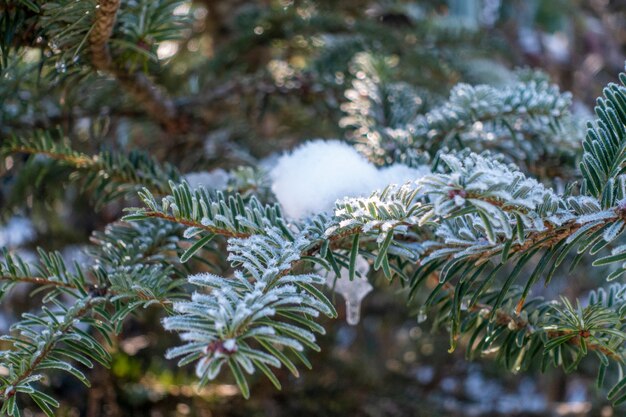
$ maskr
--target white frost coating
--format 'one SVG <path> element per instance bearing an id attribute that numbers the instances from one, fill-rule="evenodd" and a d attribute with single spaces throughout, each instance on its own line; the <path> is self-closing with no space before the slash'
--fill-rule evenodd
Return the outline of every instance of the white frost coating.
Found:
<path id="1" fill-rule="evenodd" d="M 210 191 L 212 189 L 221 190 L 227 187 L 229 176 L 225 170 L 221 169 L 216 169 L 209 172 L 194 172 L 186 174 L 183 178 L 187 181 L 191 188 L 198 188 L 199 186 L 203 186 Z"/>
<path id="2" fill-rule="evenodd" d="M 357 273 L 352 281 L 349 278 L 349 268 L 341 268 L 341 278 L 335 279 L 335 275 L 332 271 L 327 274 L 326 278 L 328 287 L 333 288 L 335 292 L 340 294 L 344 298 L 346 305 L 346 320 L 348 324 L 353 325 L 359 324 L 361 303 L 365 297 L 373 288 L 367 279 L 366 275 L 369 270 L 369 264 L 365 258 L 359 255 L 356 259 L 355 269 L 361 276 L 360 278 Z"/>
<path id="3" fill-rule="evenodd" d="M 306 143 L 279 158 L 270 174 L 273 183 L 272 188 L 287 217 L 299 218 L 319 212 L 332 210 L 336 201 L 345 197 L 369 196 L 374 190 L 383 188 L 390 184 L 402 184 L 408 181 L 413 181 L 430 172 L 426 167 L 415 169 L 399 164 L 384 168 L 378 169 L 348 144 L 338 141 L 315 140 Z"/>
<path id="4" fill-rule="evenodd" d="M 236 341 L 235 339 L 226 339 L 228 340 L 224 341 L 223 346 L 227 351 L 233 351 L 237 348 Z"/>
<path id="5" fill-rule="evenodd" d="M 35 235 L 35 230 L 30 220 L 26 218 L 17 216 L 11 218 L 5 226 L 0 225 L 0 247 L 16 247 L 21 245 L 34 239 Z"/>

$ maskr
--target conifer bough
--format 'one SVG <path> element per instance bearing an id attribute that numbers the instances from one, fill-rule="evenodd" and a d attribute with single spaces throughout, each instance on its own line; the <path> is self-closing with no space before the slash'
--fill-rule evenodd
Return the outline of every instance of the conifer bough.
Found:
<path id="1" fill-rule="evenodd" d="M 596 253 L 616 239 L 622 231 L 626 216 L 624 179 L 619 168 L 623 152 L 622 131 L 626 116 L 620 102 L 626 97 L 624 86 L 610 85 L 597 108 L 598 120 L 589 127 L 582 167 L 584 182 L 581 195 L 558 195 L 512 167 L 474 153 L 440 155 L 445 166 L 438 172 L 402 186 L 391 186 L 366 198 L 351 198 L 338 202 L 333 215 L 320 214 L 297 222 L 284 220 L 278 206 L 265 206 L 254 198 L 246 202 L 239 196 L 191 189 L 186 183 L 171 184 L 171 192 L 160 204 L 146 188 L 140 195 L 146 208 L 133 209 L 126 219 L 141 223 L 165 221 L 186 229 L 183 237 L 192 243 L 180 257 L 180 263 L 191 259 L 218 234 L 229 238 L 229 259 L 237 269 L 232 279 L 209 274 L 191 275 L 188 281 L 208 292 L 195 291 L 190 300 L 176 301 L 168 269 L 136 255 L 137 266 L 128 263 L 129 256 L 109 257 L 97 250 L 92 253 L 96 262 L 89 272 L 70 272 L 58 255 L 40 252 L 41 264 L 36 274 L 18 257 L 6 253 L 1 272 L 4 288 L 23 281 L 47 288 L 55 310 L 43 306 L 44 316 L 28 314 L 12 328 L 18 333 L 5 337 L 17 349 L 3 352 L 3 364 L 10 374 L 2 379 L 3 412 L 18 415 L 17 394 L 29 395 L 46 412 L 58 403 L 35 386 L 45 369 L 63 369 L 86 381 L 71 361 L 91 366 L 91 359 L 106 363 L 109 356 L 94 338 L 74 325 L 83 319 L 104 335 L 117 331 L 122 319 L 137 306 L 173 304 L 173 310 L 164 323 L 167 329 L 179 332 L 185 344 L 168 351 L 168 357 L 181 357 L 180 365 L 195 362 L 198 377 L 203 384 L 215 378 L 226 364 L 246 397 L 250 394 L 245 374 L 260 370 L 279 388 L 280 384 L 270 367 L 285 366 L 297 375 L 296 361 L 309 362 L 303 355 L 305 348 L 318 349 L 315 334 L 325 332 L 313 319 L 322 313 L 334 318 L 336 311 L 318 287 L 325 282 L 309 265 L 318 264 L 339 274 L 339 267 L 355 268 L 354 258 L 359 251 L 372 256 L 374 269 L 381 269 L 390 280 L 398 276 L 410 289 L 409 296 L 428 289 L 423 284 L 435 275 L 437 284 L 423 304 L 449 323 L 453 349 L 461 332 L 471 334 L 470 355 L 497 348 L 505 365 L 517 371 L 539 361 L 572 369 L 591 351 L 599 357 L 602 371 L 611 365 L 621 367 L 624 355 L 623 308 L 624 291 L 616 286 L 594 293 L 588 305 L 546 302 L 527 298 L 532 284 L 545 276 L 546 281 L 570 251 Z M 39 152 L 82 168 L 95 161 L 46 141 L 15 141 L 5 145 L 5 152 Z M 508 263 L 515 267 L 501 288 L 492 286 L 495 275 Z M 596 264 L 623 263 L 623 251 L 619 245 L 611 255 L 599 257 Z M 154 231 L 147 225 L 121 229 L 126 233 L 133 231 L 140 240 Z M 534 256 L 541 257 L 530 277 L 520 278 L 524 266 Z M 68 310 L 56 297 L 63 292 L 79 300 Z M 609 395 L 617 404 L 623 400 L 619 380 Z M 137 274 L 116 282 L 117 268 Z M 171 249 L 171 243 L 161 247 L 156 240 L 150 242 L 156 251 Z M 101 307 L 108 303 L 114 305 L 115 314 Z M 122 231 L 109 227 L 111 238 Z M 519 278 L 524 287 L 514 285 Z"/>
<path id="2" fill-rule="evenodd" d="M 320 287 L 326 280 L 318 272 L 325 268 L 340 276 L 340 268 L 348 268 L 353 278 L 358 253 L 369 258 L 374 269 L 406 285 L 408 298 L 427 292 L 419 315 L 431 314 L 449 325 L 451 350 L 456 347 L 460 335 L 469 334 L 468 356 L 497 351 L 497 358 L 514 372 L 539 364 L 543 369 L 556 365 L 572 371 L 589 354 L 599 359 L 600 385 L 608 369 L 623 367 L 626 337 L 624 320 L 626 292 L 620 284 L 593 291 L 585 304 L 567 300 L 549 301 L 533 298 L 530 289 L 539 279 L 549 282 L 557 267 L 565 261 L 573 265 L 587 252 L 596 258 L 595 265 L 615 265 L 608 279 L 615 279 L 626 271 L 624 244 L 617 246 L 608 255 L 606 247 L 619 240 L 626 220 L 626 179 L 623 174 L 626 114 L 626 87 L 610 84 L 596 109 L 598 119 L 589 125 L 581 167 L 584 181 L 579 193 L 558 194 L 515 168 L 484 155 L 464 152 L 441 154 L 439 170 L 402 186 L 390 186 L 367 197 L 348 198 L 337 202 L 333 213 L 312 215 L 302 220 L 285 219 L 278 205 L 265 205 L 254 197 L 191 188 L 186 182 L 170 183 L 170 192 L 159 202 L 146 187 L 139 195 L 145 207 L 131 209 L 125 219 L 134 225 L 110 226 L 103 235 L 93 236 L 98 245 L 90 252 L 95 264 L 70 270 L 58 255 L 40 252 L 40 264 L 35 271 L 17 256 L 6 253 L 0 271 L 4 292 L 20 281 L 40 286 L 47 294 L 41 315 L 27 313 L 4 338 L 14 346 L 0 356 L 9 376 L 2 376 L 3 413 L 18 415 L 20 395 L 29 395 L 45 411 L 58 404 L 37 384 L 48 369 L 64 369 L 88 383 L 77 365 L 91 366 L 93 360 L 106 364 L 110 358 L 98 340 L 76 324 L 85 323 L 108 339 L 131 311 L 154 304 L 168 311 L 164 328 L 180 333 L 183 345 L 169 349 L 167 358 L 180 358 L 179 365 L 194 363 L 200 383 L 206 383 L 228 369 L 246 398 L 250 393 L 246 375 L 259 371 L 280 387 L 272 368 L 284 366 L 298 376 L 298 362 L 311 366 L 305 356 L 306 349 L 319 350 L 315 336 L 325 331 L 315 320 L 321 313 L 333 318 L 338 314 Z M 228 258 L 236 271 L 230 278 L 204 272 L 187 276 L 179 265 L 199 256 L 220 235 L 228 240 Z M 3 152 L 41 153 L 79 168 L 90 167 L 95 161 L 49 141 L 22 139 L 3 144 Z M 610 381 L 609 398 L 617 404 L 624 402 L 624 379 Z M 78 300 L 71 309 L 60 302 L 61 293 Z M 198 288 L 189 296 L 180 287 L 186 281 Z M 509 269 L 505 281 L 497 281 L 499 273 Z M 131 243 L 120 247 L 117 240 Z"/>
<path id="3" fill-rule="evenodd" d="M 284 367 L 298 377 L 300 365 L 311 368 L 306 351 L 319 349 L 316 339 L 326 331 L 317 318 L 339 316 L 324 287 L 335 279 L 367 279 L 358 266 L 364 258 L 371 269 L 403 286 L 407 299 L 418 308 L 417 321 L 431 317 L 450 333 L 450 351 L 464 344 L 468 358 L 491 355 L 512 372 L 557 366 L 572 372 L 587 356 L 597 363 L 599 387 L 608 387 L 608 397 L 616 406 L 626 401 L 626 378 L 622 373 L 626 356 L 626 287 L 616 283 L 592 291 L 582 300 L 545 300 L 531 294 L 537 283 L 549 284 L 558 268 L 572 270 L 587 256 L 612 281 L 626 274 L 626 246 L 622 238 L 626 220 L 626 75 L 620 74 L 621 84 L 607 85 L 582 143 L 581 182 L 557 192 L 511 163 L 528 166 L 547 156 L 579 150 L 576 126 L 569 111 L 571 97 L 535 74 L 520 73 L 507 88 L 459 85 L 436 107 L 423 113 L 416 90 L 387 80 L 373 57 L 358 54 L 353 63 L 358 74 L 346 96 L 344 124 L 359 149 L 380 166 L 400 161 L 414 168 L 432 155 L 431 172 L 404 184 L 392 184 L 367 196 L 339 199 L 332 210 L 296 219 L 285 216 L 280 204 L 260 197 L 271 193 L 253 171 L 230 172 L 229 185 L 223 191 L 190 186 L 177 169 L 138 152 L 126 155 L 110 152 L 87 156 L 47 131 L 0 142 L 1 156 L 28 155 L 24 172 L 44 162 L 67 170 L 83 181 L 83 189 L 99 206 L 124 197 L 139 198 L 143 206 L 130 209 L 123 219 L 93 234 L 86 265 L 68 265 L 59 253 L 40 250 L 35 265 L 6 249 L 0 258 L 0 296 L 5 297 L 17 284 L 30 284 L 43 296 L 39 311 L 25 313 L 1 339 L 6 350 L 0 352 L 0 415 L 19 416 L 27 397 L 51 417 L 60 402 L 46 393 L 46 378 L 51 371 L 65 371 L 89 386 L 84 369 L 111 364 L 110 346 L 127 318 L 148 308 L 162 309 L 164 329 L 180 334 L 181 344 L 170 348 L 165 355 L 182 366 L 193 365 L 201 385 L 229 372 L 246 398 L 250 395 L 249 375 L 260 372 L 279 389 L 282 383 L 273 370 Z M 101 0 L 91 24 L 76 23 L 76 33 L 88 41 L 91 64 L 126 85 L 144 77 L 128 90 L 171 130 L 179 129 L 168 97 L 162 97 L 144 74 L 116 65 L 110 46 L 120 1 Z M 218 268 L 210 254 L 225 249 L 230 268 Z"/>

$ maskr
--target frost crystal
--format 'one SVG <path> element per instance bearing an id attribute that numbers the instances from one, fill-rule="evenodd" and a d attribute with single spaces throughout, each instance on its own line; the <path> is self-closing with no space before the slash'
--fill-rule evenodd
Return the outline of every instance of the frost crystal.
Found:
<path id="1" fill-rule="evenodd" d="M 366 196 L 376 189 L 381 189 L 392 183 L 399 184 L 418 179 L 430 171 L 425 167 L 416 169 L 400 164 L 378 169 L 352 147 L 340 141 L 330 141 L 316 140 L 304 144 L 292 152 L 281 157 L 270 174 L 273 183 L 272 188 L 286 215 L 293 218 L 299 218 L 324 211 L 332 210 L 337 200 L 346 197 Z"/>
<path id="2" fill-rule="evenodd" d="M 365 297 L 373 288 L 366 276 L 369 269 L 369 263 L 362 256 L 358 256 L 356 262 L 355 266 L 357 273 L 353 280 L 349 280 L 349 269 L 345 268 L 341 268 L 341 277 L 335 280 L 335 276 L 331 271 L 327 275 L 327 285 L 344 298 L 346 305 L 346 320 L 348 324 L 353 325 L 359 324 L 361 303 Z"/>

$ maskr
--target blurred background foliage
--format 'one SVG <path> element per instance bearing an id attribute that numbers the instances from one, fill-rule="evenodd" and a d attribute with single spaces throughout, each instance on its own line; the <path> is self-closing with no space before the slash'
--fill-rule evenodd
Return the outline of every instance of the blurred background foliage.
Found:
<path id="1" fill-rule="evenodd" d="M 502 85 L 511 80 L 514 68 L 538 68 L 574 97 L 573 111 L 582 121 L 590 118 L 594 100 L 624 66 L 626 42 L 626 2 L 618 0 L 341 0 L 269 0 L 123 1 L 109 46 L 114 62 L 110 68 L 93 64 L 86 40 L 90 33 L 96 1 L 3 0 L 0 4 L 0 140 L 46 128 L 70 138 L 73 148 L 87 154 L 142 149 L 185 173 L 271 164 L 273 155 L 312 137 L 354 139 L 354 132 L 342 123 L 346 90 L 365 76 L 354 57 L 366 52 L 385 63 L 377 74 L 387 82 L 402 82 L 420 96 L 412 111 L 424 112 L 444 102 L 455 83 Z M 559 369 L 545 375 L 531 373 L 517 376 L 502 373 L 489 359 L 466 362 L 461 348 L 451 355 L 445 351 L 448 336 L 431 330 L 432 322 L 417 323 L 398 288 L 382 285 L 365 300 L 362 323 L 353 328 L 341 320 L 323 324 L 331 331 L 321 339 L 322 353 L 310 355 L 315 367 L 295 379 L 283 370 L 278 373 L 284 389 L 277 393 L 266 380 L 257 380 L 252 400 L 244 401 L 230 380 L 197 390 L 190 369 L 179 369 L 162 357 L 166 347 L 175 345 L 177 337 L 153 325 L 159 320 L 157 311 L 130 320 L 114 346 L 112 372 L 96 368 L 90 371 L 91 391 L 65 376 L 49 382 L 58 397 L 67 399 L 58 416 L 399 416 L 613 416 L 614 411 L 593 394 L 593 370 L 566 377 Z M 98 201 L 80 176 L 71 177 L 71 170 L 42 158 L 8 157 L 0 161 L 0 242 L 25 254 L 38 246 L 59 250 L 69 259 L 80 259 L 80 248 L 92 232 L 121 217 L 121 209 L 134 201 Z M 547 295 L 577 295 L 602 283 L 581 267 L 568 277 L 555 277 Z M 32 304 L 25 291 L 15 291 L 1 309 L 0 332 Z M 214 253 L 215 263 L 228 266 Z"/>

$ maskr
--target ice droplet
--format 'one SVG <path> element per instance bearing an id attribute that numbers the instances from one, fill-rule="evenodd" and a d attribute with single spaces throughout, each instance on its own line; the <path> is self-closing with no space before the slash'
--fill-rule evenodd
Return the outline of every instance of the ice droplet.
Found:
<path id="1" fill-rule="evenodd" d="M 58 61 L 55 65 L 57 72 L 61 73 L 65 73 L 66 71 L 66 65 L 64 61 Z"/>
<path id="2" fill-rule="evenodd" d="M 417 321 L 418 323 L 422 323 L 426 321 L 428 317 L 425 308 L 420 308 L 420 309 L 417 316 Z"/>
<path id="3" fill-rule="evenodd" d="M 356 260 L 356 270 L 361 276 L 355 276 L 353 280 L 349 280 L 349 268 L 341 268 L 341 276 L 335 280 L 335 275 L 330 271 L 326 277 L 328 286 L 338 293 L 344 298 L 346 305 L 346 320 L 349 325 L 355 325 L 359 323 L 360 319 L 360 313 L 361 303 L 364 298 L 373 288 L 366 276 L 369 269 L 369 264 L 364 257 L 359 256 Z"/>
<path id="4" fill-rule="evenodd" d="M 61 52 L 58 43 L 54 40 L 52 40 L 48 42 L 48 45 L 53 54 L 57 54 Z"/>

